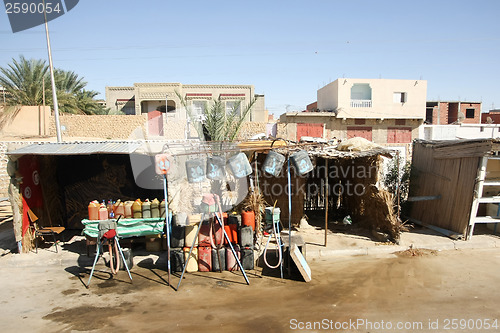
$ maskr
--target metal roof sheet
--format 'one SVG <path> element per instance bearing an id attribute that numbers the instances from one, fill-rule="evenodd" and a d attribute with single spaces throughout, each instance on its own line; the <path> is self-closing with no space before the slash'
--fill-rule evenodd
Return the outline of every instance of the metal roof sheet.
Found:
<path id="1" fill-rule="evenodd" d="M 139 141 L 104 141 L 100 142 L 73 142 L 51 143 L 41 143 L 29 145 L 7 153 L 10 155 L 79 155 L 102 154 L 128 154 L 132 153 L 140 147 L 143 143 Z"/>

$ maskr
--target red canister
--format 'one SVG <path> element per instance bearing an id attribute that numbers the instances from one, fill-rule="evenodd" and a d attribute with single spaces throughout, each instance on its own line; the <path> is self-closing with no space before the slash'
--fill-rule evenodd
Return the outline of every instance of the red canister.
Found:
<path id="1" fill-rule="evenodd" d="M 242 225 L 247 226 L 251 226 L 253 231 L 255 231 L 255 215 L 254 211 L 243 211 L 241 215 L 242 215 Z"/>

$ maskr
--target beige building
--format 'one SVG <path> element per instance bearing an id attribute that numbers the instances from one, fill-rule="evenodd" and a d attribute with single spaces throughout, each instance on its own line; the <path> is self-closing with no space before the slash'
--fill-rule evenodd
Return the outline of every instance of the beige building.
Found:
<path id="1" fill-rule="evenodd" d="M 399 145 L 409 143 L 418 136 L 418 128 L 422 125 L 426 115 L 426 100 L 427 82 L 422 80 L 359 79 L 341 78 L 317 90 L 317 105 L 316 112 L 303 112 L 287 113 L 281 116 L 281 122 L 295 123 L 297 127 L 297 140 L 304 136 L 322 137 L 328 139 L 336 138 L 343 139 L 354 137 L 363 137 L 376 143 L 388 145 Z"/>
<path id="2" fill-rule="evenodd" d="M 187 112 L 182 106 L 179 96 L 186 100 L 188 105 L 194 114 L 201 114 L 204 108 L 208 106 L 211 101 L 219 99 L 223 102 L 227 110 L 231 110 L 239 101 L 242 109 L 249 104 L 252 99 L 256 99 L 256 102 L 247 116 L 247 121 L 260 122 L 267 122 L 267 112 L 265 108 L 265 104 L 264 95 L 259 95 L 255 94 L 254 85 L 189 85 L 178 83 L 134 83 L 134 87 L 106 87 L 106 106 L 112 110 L 124 112 L 126 114 L 133 114 L 138 115 L 158 110 L 164 113 L 166 110 L 167 119 L 176 119 L 183 120 L 187 119 Z"/>

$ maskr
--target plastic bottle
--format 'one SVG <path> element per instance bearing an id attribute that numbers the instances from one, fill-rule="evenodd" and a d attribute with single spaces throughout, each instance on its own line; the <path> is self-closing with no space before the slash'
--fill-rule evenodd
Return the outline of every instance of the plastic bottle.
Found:
<path id="1" fill-rule="evenodd" d="M 99 210 L 100 206 L 97 200 L 93 200 L 95 201 L 90 202 L 88 206 L 89 221 L 90 220 L 98 220 L 99 218 Z"/>
<path id="2" fill-rule="evenodd" d="M 160 211 L 159 207 L 160 203 L 158 199 L 156 197 L 155 199 L 151 201 L 151 217 L 154 218 L 159 218 L 160 216 Z"/>
<path id="3" fill-rule="evenodd" d="M 148 198 L 142 204 L 142 218 L 151 218 L 151 203 Z"/>
<path id="4" fill-rule="evenodd" d="M 132 205 L 132 210 L 133 218 L 142 218 L 142 203 L 140 199 L 137 199 Z"/>
<path id="5" fill-rule="evenodd" d="M 108 213 L 108 218 L 110 218 L 114 217 L 113 210 L 113 204 L 111 199 L 109 199 L 106 206 Z"/>
<path id="6" fill-rule="evenodd" d="M 160 216 L 161 218 L 165 218 L 166 214 L 165 216 L 165 199 L 163 199 L 160 205 Z"/>
<path id="7" fill-rule="evenodd" d="M 101 202 L 101 204 L 99 210 L 99 220 L 107 220 L 108 218 L 108 211 L 104 202 L 104 199 L 102 204 Z"/>
<path id="8" fill-rule="evenodd" d="M 114 203 L 113 207 L 114 215 L 117 219 L 120 216 L 125 217 L 125 212 L 124 203 L 119 199 Z"/>
<path id="9" fill-rule="evenodd" d="M 132 218 L 133 215 L 132 208 L 134 202 L 132 201 L 126 201 L 124 204 L 124 217 L 127 218 Z"/>

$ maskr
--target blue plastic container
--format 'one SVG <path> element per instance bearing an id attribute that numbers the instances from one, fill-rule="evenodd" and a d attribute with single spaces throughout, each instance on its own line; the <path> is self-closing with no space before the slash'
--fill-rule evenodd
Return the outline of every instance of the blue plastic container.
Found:
<path id="1" fill-rule="evenodd" d="M 308 153 L 304 150 L 300 150 L 300 151 L 293 153 L 290 157 L 291 160 L 296 170 L 296 171 L 299 175 L 303 175 L 313 170 L 313 165 L 309 157 Z"/>
<path id="2" fill-rule="evenodd" d="M 263 164 L 263 169 L 265 172 L 270 174 L 276 177 L 278 177 L 282 169 L 283 165 L 285 161 L 285 156 L 281 154 L 277 153 L 273 151 L 269 151 L 269 152 Z"/>
<path id="3" fill-rule="evenodd" d="M 196 183 L 201 182 L 205 179 L 205 164 L 203 160 L 201 159 L 190 159 L 192 160 L 187 160 L 185 163 L 188 182 L 192 183 Z"/>
<path id="4" fill-rule="evenodd" d="M 223 157 L 219 156 L 213 156 L 208 158 L 207 157 L 206 172 L 206 176 L 208 179 L 215 180 L 223 180 L 225 177 L 225 160 Z"/>
<path id="5" fill-rule="evenodd" d="M 230 169 L 234 176 L 234 177 L 238 178 L 242 178 L 247 176 L 251 174 L 252 173 L 252 169 L 247 157 L 244 153 L 241 152 L 229 158 L 228 163 Z"/>

